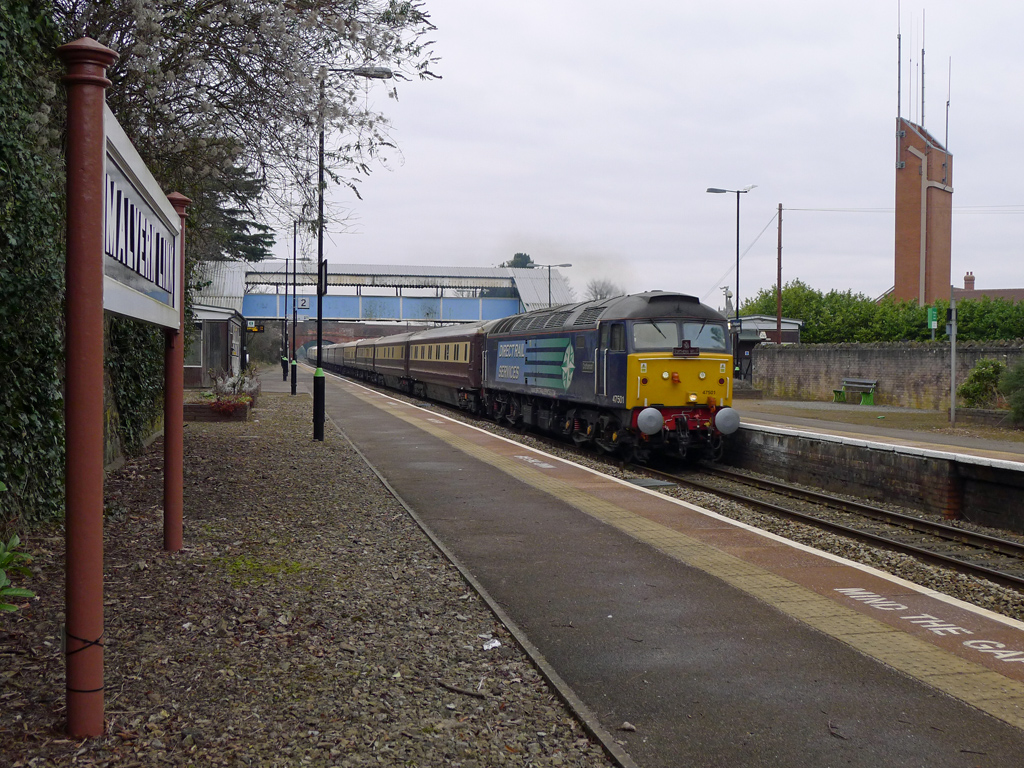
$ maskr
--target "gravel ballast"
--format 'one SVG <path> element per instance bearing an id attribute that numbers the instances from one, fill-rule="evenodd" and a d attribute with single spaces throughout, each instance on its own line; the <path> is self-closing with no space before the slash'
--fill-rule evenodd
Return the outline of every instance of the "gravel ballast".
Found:
<path id="1" fill-rule="evenodd" d="M 456 568 L 439 552 L 346 441 L 329 425 L 324 443 L 312 441 L 309 396 L 263 394 L 247 423 L 188 423 L 185 432 L 185 550 L 174 554 L 162 553 L 162 443 L 107 477 L 105 536 L 105 665 L 107 733 L 79 742 L 64 736 L 64 662 L 59 639 L 64 606 L 63 530 L 57 527 L 27 533 L 22 548 L 34 555 L 33 576 L 18 583 L 37 592 L 16 613 L 0 615 L 0 753 L 4 766 L 64 765 L 415 766 L 610 766 L 611 762 Z"/>

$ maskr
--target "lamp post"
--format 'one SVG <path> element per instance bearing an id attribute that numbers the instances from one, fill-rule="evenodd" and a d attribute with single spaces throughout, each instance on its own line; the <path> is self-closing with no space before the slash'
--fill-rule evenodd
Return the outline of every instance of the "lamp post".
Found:
<path id="1" fill-rule="evenodd" d="M 320 82 L 320 120 L 318 166 L 318 252 L 317 261 L 318 267 L 317 290 L 317 360 L 313 383 L 313 440 L 324 441 L 325 408 L 325 376 L 322 368 L 323 328 L 323 300 L 327 292 L 327 266 L 323 256 L 324 204 L 324 155 L 325 133 L 323 109 L 327 73 L 347 73 L 370 79 L 390 79 L 394 73 L 387 67 L 367 67 L 341 68 L 322 68 Z"/>
<path id="2" fill-rule="evenodd" d="M 297 392 L 297 372 L 296 349 L 297 297 L 297 232 L 299 221 L 297 220 L 293 222 L 293 258 L 292 281 L 292 317 L 291 350 L 291 372 L 290 393 L 294 396 Z M 286 295 L 287 293 L 287 262 L 286 264 Z"/>
<path id="3" fill-rule="evenodd" d="M 750 185 L 742 189 L 733 190 L 717 188 L 707 188 L 707 193 L 736 193 L 736 281 L 735 302 L 734 306 L 735 310 L 736 342 L 734 345 L 734 357 L 738 351 L 738 344 L 740 328 L 740 317 L 739 313 L 740 301 L 740 195 L 749 192 L 758 185 Z"/>
<path id="4" fill-rule="evenodd" d="M 552 267 L 557 268 L 568 268 L 574 266 L 570 263 L 549 265 L 533 263 L 535 267 L 545 267 L 548 271 L 548 308 L 551 308 L 552 304 L 551 275 L 551 271 Z"/>

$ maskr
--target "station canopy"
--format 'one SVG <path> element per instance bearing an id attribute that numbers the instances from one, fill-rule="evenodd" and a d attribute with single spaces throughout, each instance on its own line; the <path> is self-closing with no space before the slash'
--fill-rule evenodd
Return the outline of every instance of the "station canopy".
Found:
<path id="1" fill-rule="evenodd" d="M 529 311 L 576 301 L 566 278 L 556 269 L 536 268 L 373 265 L 327 262 L 327 294 L 388 295 L 425 295 L 475 297 L 501 297 L 518 301 L 520 311 Z M 264 294 L 282 294 L 292 289 L 293 278 L 298 295 L 316 294 L 316 261 L 300 259 L 295 266 L 290 259 L 255 262 L 205 262 L 199 266 L 198 280 L 206 285 L 200 292 L 201 302 L 241 310 L 245 296 Z"/>

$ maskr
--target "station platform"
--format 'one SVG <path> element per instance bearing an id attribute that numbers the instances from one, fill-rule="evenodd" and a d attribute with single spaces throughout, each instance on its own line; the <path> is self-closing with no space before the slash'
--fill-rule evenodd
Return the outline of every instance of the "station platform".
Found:
<path id="1" fill-rule="evenodd" d="M 908 447 L 947 452 L 1005 461 L 1024 462 L 1024 430 L 980 428 L 961 422 L 951 426 L 946 412 L 879 406 L 867 406 L 817 401 L 787 401 L 735 399 L 732 406 L 740 413 L 741 425 L 757 425 L 769 427 L 786 427 L 861 440 L 869 440 Z"/>
<path id="2" fill-rule="evenodd" d="M 597 733 L 603 735 L 625 766 L 1003 766 L 1017 764 L 1024 749 L 1024 625 L 867 568 L 749 527 L 700 508 L 597 473 L 436 413 L 327 375 L 327 415 L 465 573 Z M 300 390 L 311 391 L 310 370 L 300 365 Z M 280 391 L 267 379 L 264 390 Z"/>

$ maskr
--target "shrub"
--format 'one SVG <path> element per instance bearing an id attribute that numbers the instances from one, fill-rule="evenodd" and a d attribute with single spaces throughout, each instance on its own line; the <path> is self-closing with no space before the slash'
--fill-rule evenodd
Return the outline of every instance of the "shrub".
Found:
<path id="1" fill-rule="evenodd" d="M 29 598 L 34 596 L 34 592 L 21 588 L 12 587 L 8 572 L 12 572 L 27 576 L 30 575 L 30 571 L 22 564 L 31 560 L 27 554 L 15 551 L 20 544 L 20 538 L 15 534 L 6 544 L 0 539 L 0 612 L 9 612 L 17 610 L 17 606 L 7 602 L 8 599 L 19 598 Z"/>
<path id="2" fill-rule="evenodd" d="M 213 392 L 219 398 L 227 396 L 245 395 L 254 400 L 261 390 L 261 385 L 255 366 L 249 366 L 236 376 L 230 376 L 225 372 L 215 372 L 211 370 L 209 374 L 213 382 Z"/>
<path id="3" fill-rule="evenodd" d="M 226 395 L 222 396 L 218 396 L 210 405 L 211 410 L 227 415 L 231 415 L 237 410 L 246 406 L 251 405 L 253 401 L 251 397 L 246 395 Z"/>
<path id="4" fill-rule="evenodd" d="M 1024 423 L 1024 360 L 1021 360 L 1004 372 L 1000 378 L 999 385 L 1000 392 L 1007 397 L 1010 406 L 1011 418 L 1015 423 Z"/>
<path id="5" fill-rule="evenodd" d="M 964 402 L 967 407 L 978 408 L 992 407 L 996 405 L 999 394 L 999 383 L 1001 375 L 1005 372 L 1006 366 L 997 360 L 989 359 L 982 359 L 977 362 L 964 383 L 957 388 L 957 394 Z"/>

